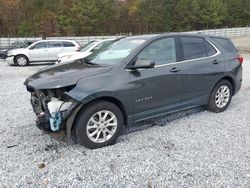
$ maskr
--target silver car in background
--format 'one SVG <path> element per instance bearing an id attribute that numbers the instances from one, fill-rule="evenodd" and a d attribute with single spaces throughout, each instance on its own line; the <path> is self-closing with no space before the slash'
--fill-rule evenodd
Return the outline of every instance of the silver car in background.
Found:
<path id="1" fill-rule="evenodd" d="M 42 40 L 37 42 L 36 42 L 26 48 L 15 49 L 8 51 L 6 60 L 9 65 L 14 65 L 25 66 L 32 62 L 55 62 L 59 53 L 75 51 L 79 49 L 80 45 L 75 41 L 71 40 Z"/>

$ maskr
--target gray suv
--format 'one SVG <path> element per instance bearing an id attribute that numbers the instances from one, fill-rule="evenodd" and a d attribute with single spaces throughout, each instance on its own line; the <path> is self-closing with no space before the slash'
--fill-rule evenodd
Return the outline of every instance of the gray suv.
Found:
<path id="1" fill-rule="evenodd" d="M 68 141 L 73 134 L 79 143 L 89 148 L 97 148 L 113 144 L 121 133 L 124 127 L 129 128 L 136 122 L 155 117 L 198 106 L 206 106 L 208 110 L 218 113 L 224 111 L 228 106 L 233 96 L 239 91 L 242 81 L 242 65 L 243 59 L 238 54 L 236 49 L 230 40 L 225 38 L 201 35 L 177 34 L 162 34 L 158 35 L 147 35 L 122 38 L 111 45 L 83 59 L 68 62 L 43 69 L 27 79 L 24 83 L 31 94 L 31 102 L 37 118 L 36 124 L 40 129 L 52 131 L 66 130 Z"/>

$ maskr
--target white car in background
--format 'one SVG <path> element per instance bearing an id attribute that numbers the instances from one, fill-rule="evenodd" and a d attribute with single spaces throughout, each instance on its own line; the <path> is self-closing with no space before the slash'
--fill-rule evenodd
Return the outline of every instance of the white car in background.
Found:
<path id="1" fill-rule="evenodd" d="M 71 52 L 67 52 L 58 54 L 58 59 L 56 63 L 60 63 L 68 61 L 71 61 L 84 58 L 91 54 L 95 51 L 100 49 L 101 48 L 109 45 L 113 43 L 116 39 L 103 39 L 105 40 L 96 41 L 92 41 L 87 44 L 79 49 L 78 51 Z"/>
<path id="2" fill-rule="evenodd" d="M 79 49 L 80 47 L 79 43 L 75 41 L 71 40 L 42 40 L 34 43 L 26 48 L 22 48 L 10 50 L 7 53 L 7 55 L 6 60 L 9 65 L 14 65 L 25 66 L 32 62 L 55 62 L 59 53 L 66 52 L 75 51 Z"/>

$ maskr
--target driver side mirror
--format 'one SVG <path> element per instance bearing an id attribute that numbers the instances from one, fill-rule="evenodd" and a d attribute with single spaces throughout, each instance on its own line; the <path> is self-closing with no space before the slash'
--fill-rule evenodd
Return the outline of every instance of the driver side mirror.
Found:
<path id="1" fill-rule="evenodd" d="M 133 70 L 141 69 L 145 69 L 154 68 L 155 64 L 156 63 L 151 60 L 142 59 L 138 59 L 135 63 L 135 64 L 128 67 L 126 68 Z"/>

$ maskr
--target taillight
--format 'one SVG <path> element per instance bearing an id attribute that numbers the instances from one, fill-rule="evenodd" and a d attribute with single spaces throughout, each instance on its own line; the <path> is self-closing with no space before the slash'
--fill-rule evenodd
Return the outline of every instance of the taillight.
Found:
<path id="1" fill-rule="evenodd" d="M 76 51 L 80 51 L 80 47 L 81 49 L 80 45 L 79 47 L 77 47 Z"/>
<path id="2" fill-rule="evenodd" d="M 242 64 L 244 60 L 244 58 L 243 57 L 239 55 L 237 58 L 240 64 Z"/>

